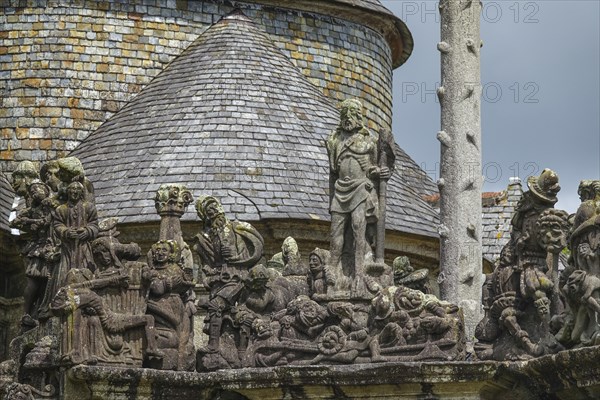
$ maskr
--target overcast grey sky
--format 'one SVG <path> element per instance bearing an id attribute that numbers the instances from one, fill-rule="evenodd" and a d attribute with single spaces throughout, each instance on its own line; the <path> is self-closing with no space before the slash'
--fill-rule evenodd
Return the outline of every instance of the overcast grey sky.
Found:
<path id="1" fill-rule="evenodd" d="M 600 179 L 600 0 L 484 1 L 481 23 L 481 35 L 483 40 L 481 73 L 484 92 L 482 104 L 483 173 L 486 178 L 484 191 L 499 191 L 505 189 L 510 176 L 518 176 L 524 181 L 532 174 L 538 175 L 543 168 L 552 168 L 559 174 L 562 188 L 557 207 L 574 213 L 579 205 L 577 187 L 581 179 Z M 405 65 L 396 70 L 394 76 L 394 131 L 397 141 L 436 181 L 439 177 L 439 143 L 435 136 L 440 127 L 440 113 L 435 90 L 440 80 L 439 53 L 436 48 L 440 35 L 437 1 L 421 1 L 381 0 L 384 5 L 405 21 L 414 36 L 415 47 L 412 55 Z"/>

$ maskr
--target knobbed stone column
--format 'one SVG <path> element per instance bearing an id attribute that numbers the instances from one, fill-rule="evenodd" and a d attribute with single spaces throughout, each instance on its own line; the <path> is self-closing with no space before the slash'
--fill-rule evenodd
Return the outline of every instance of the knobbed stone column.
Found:
<path id="1" fill-rule="evenodd" d="M 441 130 L 437 136 L 441 144 L 441 177 L 438 183 L 441 199 L 441 224 L 439 229 L 441 240 L 441 270 L 439 278 L 441 298 L 462 307 L 464 314 L 467 341 L 473 341 L 475 327 L 481 318 L 482 262 L 481 233 L 482 217 L 481 195 L 482 179 L 481 173 L 480 76 L 480 21 L 481 5 L 479 1 L 467 0 L 441 0 L 439 6 L 441 17 L 441 42 L 437 44 L 441 55 L 442 86 L 437 90 L 441 108 Z"/>
<path id="2" fill-rule="evenodd" d="M 155 207 L 159 216 L 161 217 L 161 221 L 159 235 L 159 240 L 175 240 L 182 250 L 183 266 L 187 273 L 192 274 L 193 262 L 191 252 L 189 247 L 183 239 L 180 220 L 187 208 L 193 201 L 193 197 L 190 191 L 184 185 L 178 184 L 163 184 L 158 188 L 155 198 Z"/>

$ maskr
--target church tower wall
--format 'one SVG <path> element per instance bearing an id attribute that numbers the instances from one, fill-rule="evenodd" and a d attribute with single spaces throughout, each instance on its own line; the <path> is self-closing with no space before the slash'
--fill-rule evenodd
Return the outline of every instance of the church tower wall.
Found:
<path id="1" fill-rule="evenodd" d="M 325 1 L 317 3 L 313 12 L 292 10 L 270 5 L 235 2 L 162 0 L 102 1 L 13 0 L 3 3 L 0 18 L 0 170 L 9 174 L 20 160 L 32 160 L 41 163 L 67 154 L 137 93 L 209 26 L 236 6 L 242 8 L 247 15 L 264 26 L 274 42 L 323 93 L 335 103 L 348 97 L 362 98 L 372 129 L 391 129 L 392 83 L 392 51 L 384 35 L 365 23 L 353 21 L 347 16 L 358 15 L 365 10 L 353 10 L 343 18 L 334 18 L 332 8 L 317 10 Z"/>

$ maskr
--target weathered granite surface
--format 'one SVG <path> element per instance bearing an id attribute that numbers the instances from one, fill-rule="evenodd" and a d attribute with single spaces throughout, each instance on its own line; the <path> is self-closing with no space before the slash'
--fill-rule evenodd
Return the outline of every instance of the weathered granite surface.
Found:
<path id="1" fill-rule="evenodd" d="M 472 340 L 477 322 L 481 319 L 482 256 L 481 243 L 481 190 L 483 183 L 481 172 L 481 126 L 480 95 L 481 91 L 480 52 L 481 47 L 480 26 L 481 3 L 476 1 L 459 2 L 452 0 L 439 2 L 441 39 L 437 46 L 441 54 L 442 85 L 437 91 L 441 109 L 441 129 L 436 136 L 441 144 L 441 161 L 439 182 L 441 223 L 439 227 L 441 248 L 440 257 L 440 291 L 441 297 L 459 305 L 465 314 L 466 337 Z"/>
<path id="2" fill-rule="evenodd" d="M 303 366 L 232 370 L 225 370 L 202 374 L 141 369 L 111 369 L 103 367 L 78 366 L 68 371 L 65 383 L 68 394 L 81 399 L 102 398 L 135 400 L 148 399 L 199 399 L 348 399 L 511 399 L 518 400 L 541 399 L 597 399 L 600 395 L 600 367 L 597 361 L 600 357 L 600 346 L 567 351 L 523 362 L 444 362 L 410 363 L 402 362 L 345 366 Z"/>
<path id="3" fill-rule="evenodd" d="M 431 399 L 448 398 L 479 399 L 477 394 L 485 381 L 494 377 L 494 363 L 383 363 L 379 364 L 348 366 L 319 366 L 263 368 L 259 369 L 250 368 L 234 371 L 219 371 L 205 374 L 175 373 L 137 369 L 114 370 L 98 367 L 76 367 L 68 372 L 66 393 L 84 400 L 92 397 L 134 400 L 149 399 L 245 399 L 408 399 L 426 398 Z"/>

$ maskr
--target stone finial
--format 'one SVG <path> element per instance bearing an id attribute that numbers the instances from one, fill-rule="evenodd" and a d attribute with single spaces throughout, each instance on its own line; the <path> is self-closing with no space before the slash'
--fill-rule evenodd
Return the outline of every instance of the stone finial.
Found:
<path id="1" fill-rule="evenodd" d="M 191 193 L 184 185 L 176 184 L 163 184 L 157 191 L 155 198 L 155 206 L 158 214 L 162 216 L 165 215 L 173 215 L 182 216 L 187 208 L 193 201 L 193 197 Z"/>

